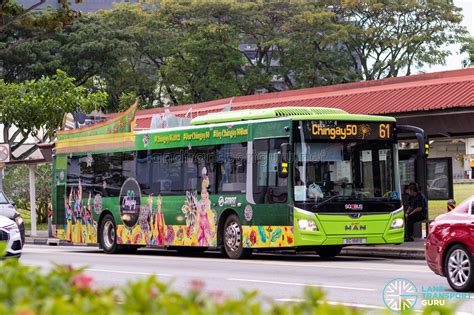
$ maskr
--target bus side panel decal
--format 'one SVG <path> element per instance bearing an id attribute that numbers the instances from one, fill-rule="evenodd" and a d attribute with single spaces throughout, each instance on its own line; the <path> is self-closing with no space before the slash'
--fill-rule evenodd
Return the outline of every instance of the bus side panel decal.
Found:
<path id="1" fill-rule="evenodd" d="M 243 232 L 243 237 L 244 247 L 251 248 L 276 247 L 289 247 L 294 246 L 294 233 L 293 226 L 242 226 Z"/>
<path id="2" fill-rule="evenodd" d="M 76 243 L 97 243 L 97 224 L 92 214 L 92 195 L 89 191 L 87 202 L 84 202 L 83 197 L 83 190 L 80 181 L 77 189 L 71 189 L 71 190 L 67 198 L 65 197 L 64 199 L 66 215 L 66 221 L 63 239 Z M 63 231 L 59 231 L 59 237 L 63 236 Z"/>
<path id="3" fill-rule="evenodd" d="M 215 247 L 217 244 L 217 239 L 216 222 L 217 218 L 216 211 L 212 209 L 208 191 L 209 181 L 207 174 L 205 167 L 202 172 L 202 183 L 200 200 L 196 192 L 187 192 L 186 197 L 181 210 L 186 220 L 186 225 L 167 225 L 165 221 L 163 213 L 167 209 L 162 209 L 162 196 L 157 196 L 157 210 L 153 212 L 153 199 L 150 195 L 146 204 L 141 207 L 137 224 L 132 227 L 128 227 L 125 225 L 118 225 L 117 230 L 117 244 L 124 244 L 162 246 L 207 246 Z"/>

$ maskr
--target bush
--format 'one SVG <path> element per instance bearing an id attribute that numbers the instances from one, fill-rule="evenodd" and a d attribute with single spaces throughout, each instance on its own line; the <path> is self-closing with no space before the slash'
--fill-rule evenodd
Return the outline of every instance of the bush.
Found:
<path id="1" fill-rule="evenodd" d="M 209 292 L 204 294 L 204 282 L 197 280 L 191 281 L 188 293 L 181 293 L 173 290 L 171 284 L 159 282 L 155 277 L 134 281 L 118 289 L 100 288 L 95 285 L 92 277 L 83 274 L 81 269 L 57 265 L 48 272 L 41 272 L 38 267 L 25 266 L 15 259 L 8 259 L 0 262 L 0 314 L 26 315 L 87 314 L 190 314 L 196 315 L 223 314 L 247 314 L 252 315 L 275 314 L 288 315 L 293 314 L 348 315 L 365 314 L 362 310 L 336 305 L 330 305 L 324 302 L 322 291 L 306 288 L 303 303 L 277 304 L 269 300 L 261 301 L 256 292 L 242 293 L 242 299 L 225 298 L 220 292 Z M 425 309 L 424 314 L 455 314 L 453 309 Z M 0 247 L 0 254 L 4 251 Z"/>

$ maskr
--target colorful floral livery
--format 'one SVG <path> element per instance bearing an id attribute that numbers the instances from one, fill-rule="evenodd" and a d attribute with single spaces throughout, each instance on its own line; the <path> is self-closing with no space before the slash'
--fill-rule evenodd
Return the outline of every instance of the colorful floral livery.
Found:
<path id="1" fill-rule="evenodd" d="M 164 247 L 180 251 L 218 249 L 232 259 L 248 257 L 254 249 L 282 249 L 313 250 L 323 257 L 336 256 L 345 245 L 402 243 L 404 230 L 399 187 L 395 119 L 388 117 L 350 115 L 338 109 L 292 107 L 208 114 L 194 118 L 191 125 L 183 127 L 183 121 L 176 117 L 160 117 L 162 121 L 175 122 L 177 126 L 139 131 L 134 129 L 136 104 L 125 112 L 83 128 L 58 131 L 55 145 L 53 187 L 53 224 L 58 237 L 74 243 L 97 243 L 106 253 L 129 252 L 142 247 Z"/>

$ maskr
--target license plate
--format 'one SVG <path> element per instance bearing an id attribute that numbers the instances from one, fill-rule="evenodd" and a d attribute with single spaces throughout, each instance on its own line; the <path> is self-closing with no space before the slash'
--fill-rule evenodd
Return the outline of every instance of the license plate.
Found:
<path id="1" fill-rule="evenodd" d="M 351 245 L 356 244 L 366 244 L 366 238 L 346 238 L 344 239 L 343 240 L 343 244 Z"/>

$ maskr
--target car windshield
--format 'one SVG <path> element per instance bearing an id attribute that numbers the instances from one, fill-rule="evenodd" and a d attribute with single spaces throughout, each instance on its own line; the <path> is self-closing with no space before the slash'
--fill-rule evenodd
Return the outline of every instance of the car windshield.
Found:
<path id="1" fill-rule="evenodd" d="M 3 192 L 0 192 L 0 204 L 8 204 L 9 202 L 8 198 L 6 196 Z"/>
<path id="2" fill-rule="evenodd" d="M 308 142 L 295 144 L 295 165 L 294 176 L 295 202 L 327 202 L 341 200 L 392 200 L 400 198 L 395 188 L 394 173 L 393 144 L 389 142 L 352 142 L 348 141 L 332 143 L 333 142 Z"/>
<path id="3" fill-rule="evenodd" d="M 459 215 L 465 215 L 474 214 L 474 197 L 472 197 L 466 199 L 453 209 L 452 212 Z"/>

